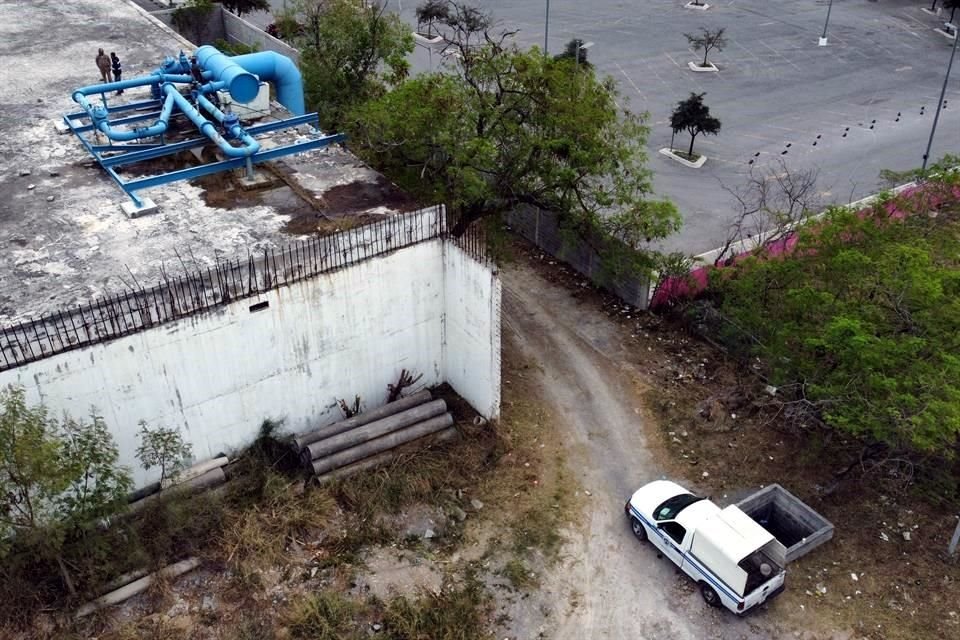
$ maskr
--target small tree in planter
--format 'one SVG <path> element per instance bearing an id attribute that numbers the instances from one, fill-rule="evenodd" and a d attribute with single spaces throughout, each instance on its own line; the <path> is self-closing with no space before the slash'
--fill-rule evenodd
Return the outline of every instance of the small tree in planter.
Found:
<path id="1" fill-rule="evenodd" d="M 425 24 L 427 28 L 426 37 L 433 37 L 432 28 L 435 23 L 442 23 L 451 17 L 447 0 L 426 0 L 416 8 L 417 26 L 418 33 L 422 33 L 422 28 Z"/>
<path id="2" fill-rule="evenodd" d="M 684 35 L 687 39 L 690 45 L 696 50 L 703 49 L 704 53 L 703 63 L 697 66 L 704 67 L 709 67 L 708 58 L 709 51 L 713 50 L 722 51 L 727 43 L 724 36 L 725 28 L 720 28 L 715 31 L 701 27 L 701 34 L 698 35 L 686 33 Z"/>
<path id="3" fill-rule="evenodd" d="M 690 160 L 694 160 L 693 147 L 696 136 L 702 133 L 715 135 L 721 130 L 721 123 L 717 118 L 710 116 L 709 107 L 703 103 L 704 93 L 699 94 L 691 93 L 690 97 L 683 101 L 679 102 L 671 117 L 670 125 L 674 135 L 681 131 L 686 131 L 692 136 L 687 154 Z"/>

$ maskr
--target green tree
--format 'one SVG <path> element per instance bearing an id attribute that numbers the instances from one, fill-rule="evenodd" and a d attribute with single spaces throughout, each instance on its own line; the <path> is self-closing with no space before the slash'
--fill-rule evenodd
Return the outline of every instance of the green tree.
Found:
<path id="1" fill-rule="evenodd" d="M 445 0 L 425 0 L 416 8 L 417 25 L 418 33 L 425 24 L 427 28 L 427 36 L 432 38 L 434 24 L 443 23 L 448 20 L 450 16 L 448 4 Z"/>
<path id="2" fill-rule="evenodd" d="M 241 17 L 246 13 L 257 11 L 270 11 L 271 8 L 269 0 L 220 0 L 223 7 Z"/>
<path id="3" fill-rule="evenodd" d="M 710 114 L 709 107 L 703 103 L 704 93 L 697 94 L 691 93 L 690 97 L 683 101 L 679 102 L 671 116 L 670 125 L 674 134 L 684 131 L 688 132 L 691 137 L 688 153 L 689 156 L 693 156 L 693 149 L 696 136 L 702 133 L 716 135 L 721 130 L 721 122 Z"/>
<path id="4" fill-rule="evenodd" d="M 11 388 L 0 392 L 0 555 L 5 554 L 14 540 L 57 559 L 66 588 L 72 593 L 76 590 L 60 552 L 68 536 L 81 534 L 92 522 L 116 513 L 125 502 L 125 497 L 132 485 L 128 470 L 117 465 L 118 450 L 102 418 L 94 414 L 90 422 L 77 421 L 67 416 L 60 422 L 50 417 L 44 407 L 27 405 L 23 388 Z"/>
<path id="5" fill-rule="evenodd" d="M 177 473 L 185 467 L 192 454 L 192 445 L 185 442 L 179 430 L 163 427 L 151 428 L 142 420 L 139 434 L 141 442 L 136 451 L 136 456 L 145 471 L 159 466 L 161 474 L 160 481 L 162 485 L 175 477 Z"/>
<path id="6" fill-rule="evenodd" d="M 176 9 L 171 16 L 172 23 L 180 33 L 196 44 L 206 44 L 206 40 L 209 29 L 209 20 L 214 8 L 212 0 L 190 0 Z"/>
<path id="7" fill-rule="evenodd" d="M 383 95 L 387 90 L 407 76 L 409 68 L 407 57 L 415 48 L 409 27 L 395 14 L 386 12 L 385 5 L 374 3 L 362 5 L 352 0 L 329 0 L 322 3 L 311 1 L 299 4 L 297 10 L 305 29 L 294 40 L 301 49 L 301 68 L 304 76 L 305 92 L 308 105 L 319 113 L 321 125 L 328 130 L 338 130 L 343 126 L 346 112 L 354 106 Z"/>
<path id="8" fill-rule="evenodd" d="M 584 41 L 576 38 L 569 41 L 566 45 L 564 51 L 554 57 L 561 60 L 565 59 L 574 61 L 574 63 L 588 67 L 593 65 L 587 59 L 588 50 L 583 48 Z"/>
<path id="9" fill-rule="evenodd" d="M 715 31 L 702 27 L 699 35 L 685 33 L 684 35 L 692 47 L 696 50 L 703 49 L 704 53 L 703 63 L 698 66 L 704 67 L 708 67 L 708 53 L 712 50 L 722 51 L 727 43 L 725 37 L 725 28 L 720 28 Z"/>
<path id="10" fill-rule="evenodd" d="M 748 336 L 750 355 L 759 356 L 767 365 L 773 384 L 783 387 L 787 402 L 811 407 L 838 430 L 887 445 L 891 451 L 909 451 L 950 456 L 955 452 L 960 434 L 960 273 L 956 261 L 960 251 L 960 205 L 956 194 L 960 179 L 946 172 L 928 183 L 920 193 L 879 203 L 869 214 L 842 209 L 830 210 L 818 224 L 804 226 L 789 257 L 770 259 L 755 257 L 714 274 L 710 289 L 718 297 L 722 313 L 732 320 L 735 334 Z M 901 213 L 891 217 L 891 208 Z"/>
<path id="11" fill-rule="evenodd" d="M 560 212 L 567 227 L 583 234 L 599 230 L 614 234 L 632 247 L 646 239 L 664 237 L 677 228 L 680 219 L 671 203 L 651 200 L 650 172 L 645 168 L 645 144 L 648 131 L 642 117 L 620 109 L 613 79 L 598 79 L 590 68 L 575 74 L 572 61 L 551 59 L 536 49 L 523 51 L 508 42 L 511 33 L 491 34 L 492 19 L 473 8 L 450 1 L 450 17 L 445 21 L 448 62 L 442 71 L 413 78 L 354 112 L 349 131 L 355 151 L 424 201 L 444 202 L 457 221 L 452 233 L 461 234 L 477 220 L 528 205 Z"/>

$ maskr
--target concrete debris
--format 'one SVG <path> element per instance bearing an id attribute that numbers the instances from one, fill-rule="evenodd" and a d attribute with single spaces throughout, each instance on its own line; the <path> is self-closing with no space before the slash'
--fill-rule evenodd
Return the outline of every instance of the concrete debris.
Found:
<path id="1" fill-rule="evenodd" d="M 55 200 L 55 196 L 51 195 L 46 198 L 47 203 L 48 202 L 52 202 Z"/>
<path id="2" fill-rule="evenodd" d="M 474 498 L 470 502 L 472 508 L 478 511 L 484 509 L 484 503 L 478 499 Z"/>
<path id="3" fill-rule="evenodd" d="M 210 594 L 203 595 L 201 606 L 201 610 L 209 612 L 217 610 L 216 601 L 214 596 Z"/>
<path id="4" fill-rule="evenodd" d="M 426 529 L 423 535 L 424 540 L 425 539 L 432 539 L 436 537 L 436 536 L 435 532 L 431 529 L 427 528 L 429 529 Z"/>
<path id="5" fill-rule="evenodd" d="M 705 478 L 709 477 L 709 473 L 706 471 L 705 470 L 702 474 L 702 477 Z"/>
<path id="6" fill-rule="evenodd" d="M 902 531 L 902 536 L 905 541 L 910 541 L 911 539 L 911 533 L 908 531 Z"/>
<path id="7" fill-rule="evenodd" d="M 19 170 L 18 175 L 22 177 L 31 175 L 31 171 L 27 169 L 23 169 Z"/>
<path id="8" fill-rule="evenodd" d="M 883 541 L 888 542 L 889 540 L 889 538 L 885 532 L 880 532 L 880 537 Z"/>
<path id="9" fill-rule="evenodd" d="M 817 593 L 821 595 L 825 595 L 827 592 L 827 588 L 824 584 L 820 583 L 819 582 L 816 586 Z"/>
<path id="10" fill-rule="evenodd" d="M 451 510 L 450 514 L 452 518 L 462 523 L 467 517 L 467 513 L 462 509 L 460 507 L 454 506 Z"/>
<path id="11" fill-rule="evenodd" d="M 859 579 L 857 574 L 855 573 L 851 573 L 850 576 L 853 581 L 858 581 Z"/>
<path id="12" fill-rule="evenodd" d="M 30 190 L 31 190 L 35 189 L 36 185 L 31 183 L 32 184 L 28 184 L 27 189 Z"/>
<path id="13" fill-rule="evenodd" d="M 374 632 L 378 632 L 382 630 L 383 626 L 379 623 L 372 623 L 371 628 Z"/>

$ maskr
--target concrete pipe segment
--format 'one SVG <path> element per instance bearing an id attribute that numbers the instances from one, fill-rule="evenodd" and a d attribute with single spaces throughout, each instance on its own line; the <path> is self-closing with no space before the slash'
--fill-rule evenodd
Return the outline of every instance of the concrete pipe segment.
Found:
<path id="1" fill-rule="evenodd" d="M 342 433 L 356 427 L 361 426 L 420 405 L 430 401 L 432 397 L 430 390 L 423 390 L 414 394 L 384 405 L 373 410 L 362 413 L 350 418 L 316 430 L 305 432 L 294 437 L 293 442 L 298 452 L 313 442 Z"/>
<path id="2" fill-rule="evenodd" d="M 353 447 L 340 451 L 329 456 L 312 462 L 312 470 L 315 475 L 321 475 L 352 463 L 356 462 L 445 429 L 453 425 L 453 419 L 449 412 L 425 421 Z"/>
<path id="3" fill-rule="evenodd" d="M 411 443 L 373 456 L 339 468 L 315 478 L 320 484 L 365 471 L 388 464 L 400 457 L 411 447 L 417 447 L 424 448 L 454 439 L 460 433 L 453 426 L 423 437 Z"/>
<path id="4" fill-rule="evenodd" d="M 370 423 L 318 441 L 310 444 L 301 451 L 301 459 L 305 467 L 309 467 L 311 461 L 380 437 L 392 432 L 426 420 L 447 412 L 445 400 L 435 400 L 430 402 L 395 414 Z"/>

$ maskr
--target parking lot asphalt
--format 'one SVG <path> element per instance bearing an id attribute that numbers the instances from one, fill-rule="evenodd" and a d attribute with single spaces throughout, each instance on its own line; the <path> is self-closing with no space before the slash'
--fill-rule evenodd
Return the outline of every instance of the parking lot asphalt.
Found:
<path id="1" fill-rule="evenodd" d="M 675 201 L 684 218 L 684 229 L 663 244 L 666 249 L 697 253 L 713 248 L 726 239 L 735 204 L 726 189 L 742 186 L 751 167 L 760 169 L 781 158 L 790 169 L 812 167 L 820 170 L 818 189 L 824 203 L 849 203 L 886 186 L 879 177 L 881 169 L 908 170 L 921 164 L 953 42 L 933 30 L 945 20 L 922 12 L 919 0 L 834 0 L 828 27 L 828 46 L 818 46 L 829 0 L 718 0 L 706 11 L 684 8 L 685 0 L 551 0 L 549 22 L 549 51 L 557 54 L 572 37 L 594 43 L 587 55 L 597 71 L 616 78 L 626 107 L 649 114 L 649 160 L 657 193 Z M 656 151 L 670 144 L 669 116 L 675 104 L 693 92 L 706 92 L 704 100 L 723 125 L 719 136 L 699 136 L 694 149 L 709 157 L 701 170 L 685 168 Z M 520 46 L 544 46 L 545 0 L 477 0 L 474 4 L 491 11 L 503 29 L 516 30 Z M 960 152 L 960 63 L 955 63 L 931 156 Z M 726 29 L 727 46 L 709 57 L 720 68 L 718 73 L 695 73 L 686 67 L 699 56 L 689 48 L 684 32 L 696 32 L 701 27 Z M 440 65 L 440 57 L 419 47 L 412 58 L 415 71 Z M 388 5 L 414 25 L 416 2 L 389 0 Z M 679 133 L 675 146 L 685 149 L 687 138 Z"/>

